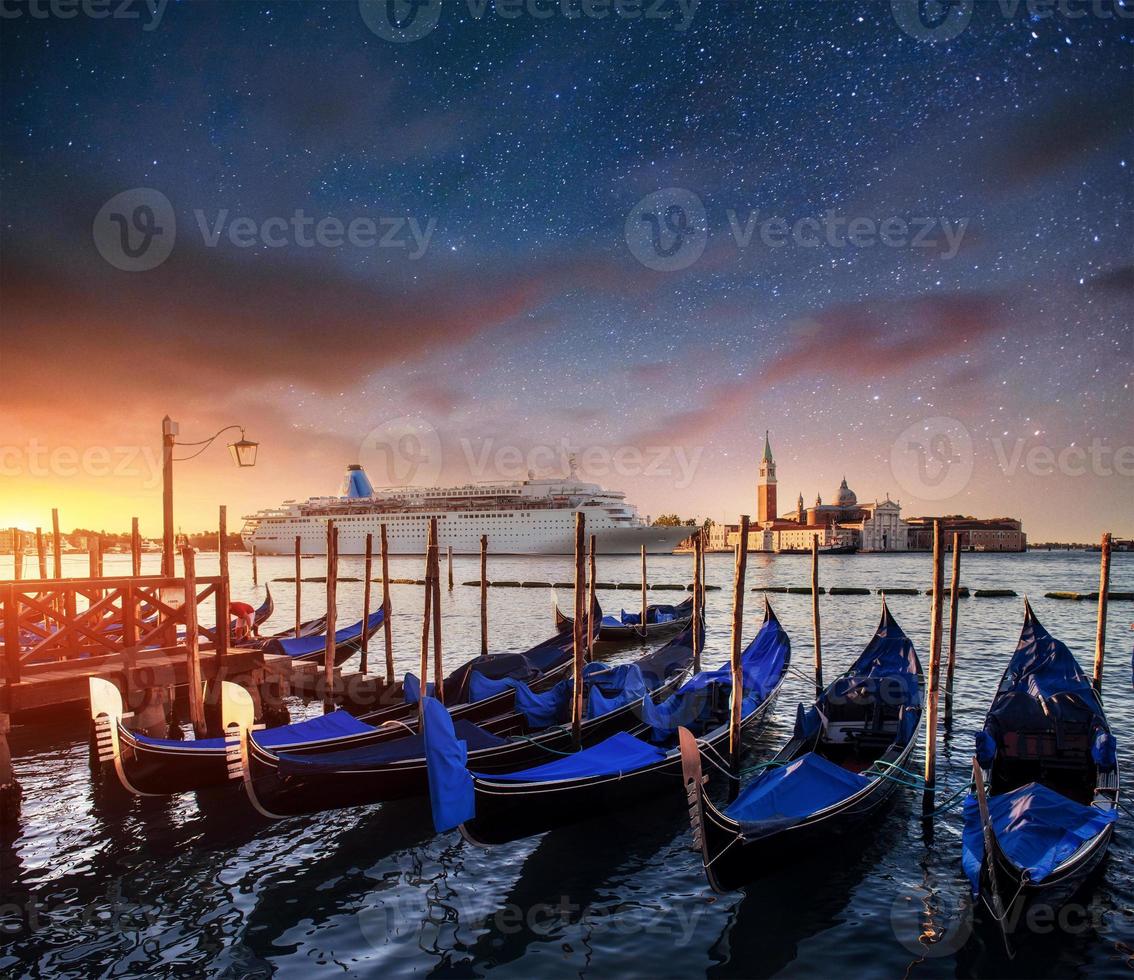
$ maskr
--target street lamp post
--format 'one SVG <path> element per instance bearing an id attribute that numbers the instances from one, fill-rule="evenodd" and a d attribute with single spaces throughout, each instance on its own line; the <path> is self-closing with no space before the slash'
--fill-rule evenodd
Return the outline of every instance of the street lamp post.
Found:
<path id="1" fill-rule="evenodd" d="M 173 466 L 175 459 L 173 454 L 175 446 L 201 447 L 198 451 L 179 460 L 184 461 L 194 458 L 204 452 L 222 433 L 232 429 L 240 429 L 241 438 L 230 444 L 228 448 L 235 463 L 240 467 L 250 467 L 256 464 L 258 443 L 246 439 L 243 427 L 238 425 L 225 426 L 205 440 L 189 443 L 179 443 L 176 438 L 179 434 L 179 425 L 167 415 L 162 421 L 163 469 L 163 542 L 162 557 L 163 575 L 172 576 L 175 568 L 174 557 Z"/>

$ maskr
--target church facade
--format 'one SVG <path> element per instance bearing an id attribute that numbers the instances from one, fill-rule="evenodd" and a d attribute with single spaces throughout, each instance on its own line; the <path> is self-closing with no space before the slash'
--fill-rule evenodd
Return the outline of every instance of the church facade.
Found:
<path id="1" fill-rule="evenodd" d="M 860 503 L 844 477 L 831 502 L 825 503 L 819 495 L 812 506 L 805 506 L 802 494 L 798 497 L 795 510 L 784 514 L 777 513 L 777 489 L 776 466 L 770 444 L 770 434 L 766 433 L 763 453 L 760 460 L 757 487 L 755 525 L 750 532 L 748 546 L 750 550 L 781 552 L 810 550 L 813 539 L 820 547 L 865 551 L 906 551 L 909 546 L 909 524 L 901 518 L 901 505 L 887 496 L 884 500 Z M 735 545 L 737 531 L 731 539 Z"/>

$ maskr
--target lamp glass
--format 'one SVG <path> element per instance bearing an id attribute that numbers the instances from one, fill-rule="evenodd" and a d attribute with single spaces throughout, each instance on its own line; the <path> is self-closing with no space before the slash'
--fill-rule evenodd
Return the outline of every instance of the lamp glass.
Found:
<path id="1" fill-rule="evenodd" d="M 255 465 L 258 451 L 258 443 L 242 438 L 228 446 L 235 463 L 240 467 L 251 467 Z"/>

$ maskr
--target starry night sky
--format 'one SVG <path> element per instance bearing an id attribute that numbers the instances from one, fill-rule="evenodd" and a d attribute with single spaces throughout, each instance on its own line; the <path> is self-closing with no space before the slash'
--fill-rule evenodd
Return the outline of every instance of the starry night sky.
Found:
<path id="1" fill-rule="evenodd" d="M 364 458 L 375 480 L 373 433 L 413 434 L 441 450 L 420 475 L 445 481 L 498 475 L 468 464 L 506 447 L 663 448 L 669 460 L 588 474 L 628 493 L 644 512 L 722 518 L 749 511 L 763 431 L 770 428 L 779 468 L 781 510 L 832 492 L 844 474 L 861 499 L 893 495 L 907 514 L 1020 515 L 1033 540 L 1134 532 L 1134 459 L 1112 454 L 1134 443 L 1131 373 L 1134 18 L 1003 15 L 998 4 L 979 2 L 966 31 L 933 44 L 905 33 L 885 2 L 702 2 L 685 31 L 670 20 L 474 16 L 464 1 L 444 0 L 436 28 L 419 40 L 396 44 L 369 30 L 357 2 L 171 2 L 157 25 L 139 2 L 139 20 L 31 18 L 25 1 L 6 0 L 22 17 L 0 20 L 2 123 L 0 311 L 4 358 L 0 400 L 7 453 L 0 499 L 7 522 L 42 523 L 45 507 L 63 506 L 65 522 L 118 528 L 133 513 L 158 530 L 161 492 L 139 462 L 118 472 L 42 473 L 19 447 L 155 447 L 161 415 L 171 413 L 191 440 L 238 420 L 263 444 L 257 469 L 238 472 L 217 447 L 178 470 L 179 521 L 205 527 L 222 501 L 237 513 L 336 488 L 343 464 Z M 729 227 L 756 209 L 763 218 L 943 219 L 964 230 L 959 249 L 863 246 L 738 245 Z M 315 218 L 411 218 L 434 231 L 420 259 L 408 248 L 207 243 L 198 220 L 290 218 L 299 210 Z M 170 257 L 150 271 L 124 272 L 103 259 L 91 231 L 105 202 L 136 187 L 161 191 L 177 216 Z M 626 231 L 643 197 L 675 187 L 704 203 L 703 253 L 684 269 L 663 272 L 638 262 Z M 944 417 L 970 441 L 972 474 L 945 498 L 922 494 L 902 454 L 911 430 L 934 434 Z M 1105 460 L 1085 474 L 1028 472 L 1025 453 L 1087 446 L 1095 439 Z M 698 462 L 691 480 L 677 473 L 676 452 Z"/>

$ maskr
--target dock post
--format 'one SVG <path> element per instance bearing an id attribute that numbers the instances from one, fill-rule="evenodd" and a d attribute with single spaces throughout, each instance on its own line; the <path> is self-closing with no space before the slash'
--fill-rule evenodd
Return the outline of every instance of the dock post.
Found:
<path id="1" fill-rule="evenodd" d="M 693 598 L 692 669 L 695 674 L 701 671 L 700 624 L 703 615 L 701 592 L 702 587 L 701 576 L 701 550 L 703 546 L 702 532 L 698 531 L 693 540 L 694 545 L 693 550 L 694 565 L 693 574 Z"/>
<path id="2" fill-rule="evenodd" d="M 435 698 L 444 705 L 441 622 L 441 615 L 439 549 L 439 538 L 437 518 L 432 516 L 430 532 L 433 542 L 432 556 L 433 620 L 433 637 Z"/>
<path id="3" fill-rule="evenodd" d="M 228 647 L 230 635 L 230 618 L 229 613 L 231 597 L 229 560 L 227 540 L 227 507 L 220 504 L 218 514 L 218 564 L 221 581 L 216 594 L 216 628 L 217 690 L 216 705 L 220 704 L 220 684 L 223 679 L 223 670 L 228 653 Z"/>
<path id="4" fill-rule="evenodd" d="M 1103 534 L 1101 544 L 1099 597 L 1093 677 L 1093 687 L 1101 694 L 1106 633 L 1111 551 L 1112 547 L 1111 534 L 1108 532 Z"/>
<path id="5" fill-rule="evenodd" d="M 946 676 L 944 721 L 946 726 L 951 726 L 953 711 L 953 695 L 956 647 L 960 566 L 960 532 L 954 532 L 952 542 L 953 551 L 952 560 L 950 594 L 950 616 Z"/>
<path id="6" fill-rule="evenodd" d="M 392 642 L 391 608 L 389 586 L 388 545 L 386 524 L 382 523 L 380 530 L 381 564 L 382 571 L 383 611 L 383 624 L 385 656 L 386 684 L 390 686 L 394 685 L 394 666 Z"/>
<path id="7" fill-rule="evenodd" d="M 360 670 L 363 675 L 368 674 L 368 651 L 370 634 L 369 623 L 371 592 L 371 580 L 373 560 L 373 533 L 367 533 L 365 540 L 364 573 L 363 580 L 363 607 L 362 611 L 363 629 L 361 647 Z"/>
<path id="8" fill-rule="evenodd" d="M 14 527 L 10 527 L 10 535 L 12 544 L 13 566 L 13 580 L 18 582 L 22 580 L 22 571 L 23 561 L 20 531 Z"/>
<path id="9" fill-rule="evenodd" d="M 424 700 L 427 693 L 429 665 L 429 639 L 431 619 L 431 611 L 433 594 L 430 581 L 432 550 L 434 546 L 431 524 L 425 553 L 426 557 L 425 576 L 424 605 L 420 652 L 419 673 L 420 690 L 418 714 L 420 730 L 424 731 Z"/>
<path id="10" fill-rule="evenodd" d="M 577 510 L 576 515 L 574 546 L 575 565 L 574 590 L 573 654 L 572 719 L 572 730 L 573 742 L 577 750 L 581 745 L 581 729 L 583 710 L 583 663 L 585 656 L 585 647 L 583 631 L 585 578 L 585 515 Z"/>
<path id="11" fill-rule="evenodd" d="M 823 677 L 821 631 L 819 600 L 819 574 L 818 541 L 817 536 L 812 536 L 811 549 L 811 587 L 813 630 L 815 685 L 816 697 L 820 696 L 824 690 Z"/>
<path id="12" fill-rule="evenodd" d="M 454 587 L 453 553 L 453 549 L 450 544 L 447 548 L 447 563 L 448 585 L 448 590 L 452 591 Z"/>
<path id="13" fill-rule="evenodd" d="M 929 819 L 934 808 L 940 668 L 942 640 L 943 586 L 942 533 L 940 520 L 935 520 L 933 526 L 933 566 L 930 656 L 926 690 L 926 737 L 923 806 L 923 818 Z"/>
<path id="14" fill-rule="evenodd" d="M 136 578 L 141 576 L 141 539 L 139 525 L 139 519 L 133 516 L 131 524 L 131 570 L 132 576 Z"/>
<path id="15" fill-rule="evenodd" d="M 594 645 L 597 631 L 593 622 L 594 611 L 596 603 L 596 535 L 592 533 L 589 538 L 588 592 L 587 597 L 587 607 L 585 615 L 587 626 L 586 644 L 587 648 L 587 662 L 594 662 Z"/>
<path id="16" fill-rule="evenodd" d="M 488 621 L 487 598 L 487 546 L 488 540 L 486 535 L 481 535 L 480 540 L 480 617 L 481 631 L 480 656 L 488 656 Z"/>
<path id="17" fill-rule="evenodd" d="M 302 583 L 301 582 L 301 538 L 298 534 L 295 539 L 295 636 L 298 638 L 300 634 L 302 621 L 301 614 Z"/>
<path id="18" fill-rule="evenodd" d="M 324 714 L 334 711 L 334 677 L 336 650 L 335 636 L 337 624 L 337 582 L 338 560 L 338 532 L 333 520 L 327 520 L 326 545 L 327 558 L 326 581 L 326 593 L 327 613 L 324 656 L 324 694 L 323 698 Z M 253 549 L 253 562 L 255 562 L 255 553 Z"/>
<path id="19" fill-rule="evenodd" d="M 647 565 L 646 548 L 643 544 L 640 549 L 641 567 L 641 617 L 640 624 L 642 636 L 646 635 L 647 627 L 647 612 L 648 608 L 647 587 Z"/>
<path id="20" fill-rule="evenodd" d="M 191 721 L 197 738 L 206 738 L 206 724 L 204 714 L 203 689 L 199 643 L 195 561 L 195 551 L 189 546 L 182 548 L 182 556 L 185 579 L 185 595 L 184 614 L 186 631 L 185 642 L 187 657 L 187 682 Z"/>
<path id="21" fill-rule="evenodd" d="M 251 560 L 253 585 L 258 587 L 258 571 L 256 547 L 253 543 L 251 549 Z"/>
<path id="22" fill-rule="evenodd" d="M 731 675 L 729 742 L 731 772 L 734 778 L 730 782 L 730 797 L 734 799 L 739 788 L 741 745 L 741 713 L 743 698 L 743 673 L 742 668 L 744 591 L 746 572 L 748 535 L 750 515 L 740 515 L 739 526 L 739 537 L 736 550 L 730 659 Z"/>
<path id="23" fill-rule="evenodd" d="M 52 508 L 53 563 L 54 569 L 54 578 L 58 579 L 62 577 L 62 552 L 59 513 L 57 508 Z"/>
<path id="24" fill-rule="evenodd" d="M 47 573 L 46 550 L 44 535 L 41 527 L 36 527 L 36 542 L 38 562 L 38 575 L 40 580 L 47 580 Z"/>
<path id="25" fill-rule="evenodd" d="M 18 820 L 22 795 L 22 791 L 13 769 L 7 737 L 10 730 L 10 720 L 7 714 L 0 713 L 0 836 L 3 836 L 4 829 L 15 825 Z"/>

